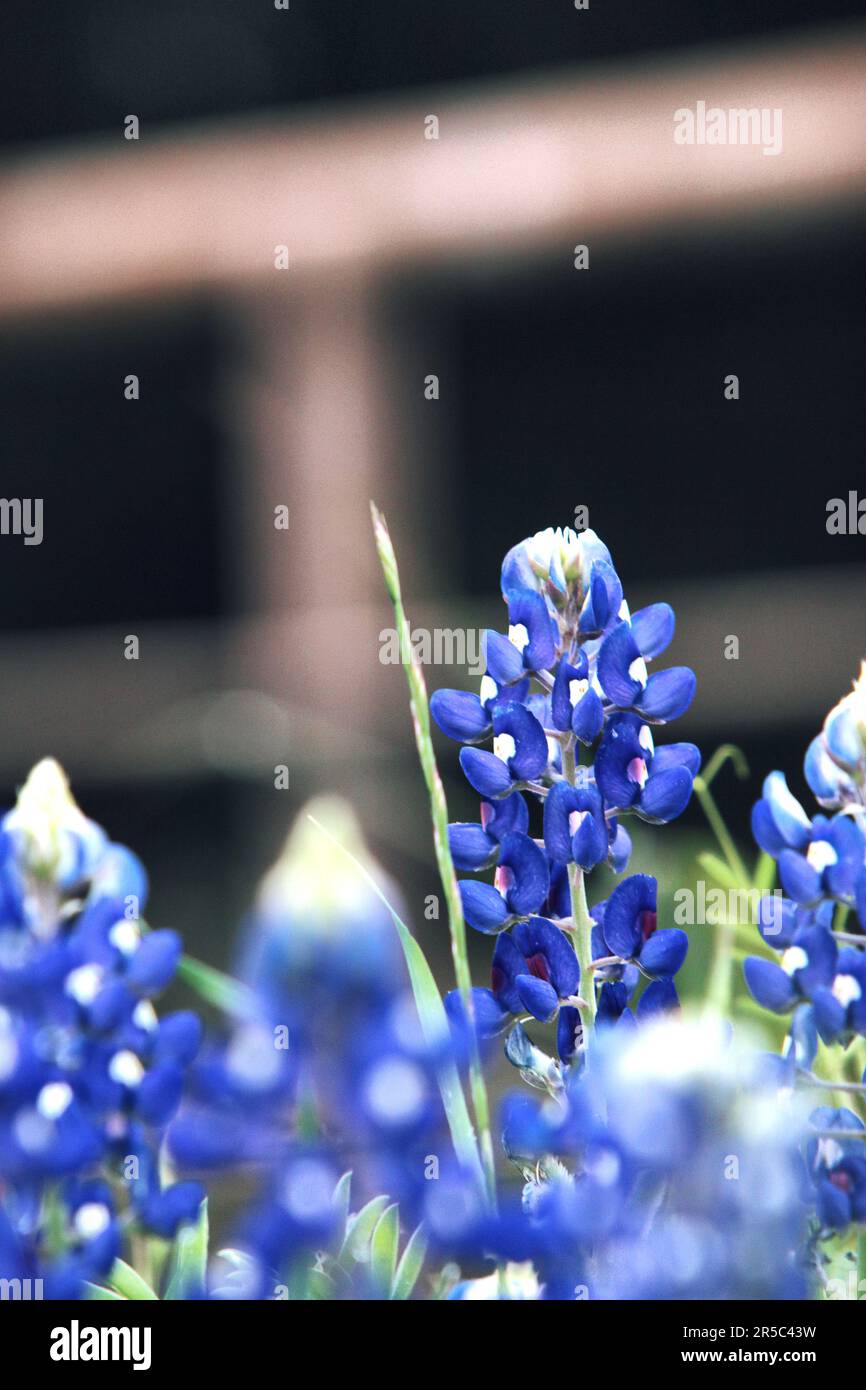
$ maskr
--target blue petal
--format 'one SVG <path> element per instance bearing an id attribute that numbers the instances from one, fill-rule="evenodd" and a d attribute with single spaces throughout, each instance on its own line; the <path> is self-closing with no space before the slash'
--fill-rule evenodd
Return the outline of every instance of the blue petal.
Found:
<path id="1" fill-rule="evenodd" d="M 511 735 L 515 743 L 515 752 L 509 760 L 509 766 L 514 776 L 522 780 L 531 780 L 543 773 L 547 766 L 549 755 L 547 740 L 542 725 L 524 706 L 512 701 L 497 708 L 494 714 L 494 730 L 497 735 L 504 733 Z"/>
<path id="2" fill-rule="evenodd" d="M 539 1021 L 546 1022 L 553 1016 L 559 1006 L 559 998 L 551 984 L 544 980 L 528 974 L 522 974 L 516 977 L 515 985 L 522 1004 Z"/>
<path id="3" fill-rule="evenodd" d="M 569 818 L 574 806 L 574 788 L 565 782 L 558 782 L 552 787 L 544 801 L 543 816 L 543 835 L 547 854 L 554 863 L 567 864 L 572 858 Z"/>
<path id="4" fill-rule="evenodd" d="M 642 1022 L 657 1015 L 671 1011 L 679 1007 L 679 1000 L 673 980 L 669 978 L 661 978 L 651 981 L 643 992 L 638 1002 L 636 1012 L 638 1021 Z"/>
<path id="5" fill-rule="evenodd" d="M 843 765 L 853 769 L 863 761 L 864 751 L 856 720 L 849 708 L 832 711 L 825 722 L 824 735 L 831 756 Z"/>
<path id="6" fill-rule="evenodd" d="M 657 897 L 656 880 L 648 875 L 637 874 L 627 878 L 620 883 L 608 899 L 604 913 L 603 928 L 605 940 L 609 953 L 627 959 L 636 954 L 643 939 L 640 920 L 641 914 L 646 911 L 655 912 Z"/>
<path id="7" fill-rule="evenodd" d="M 139 1215 L 142 1222 L 149 1230 L 166 1239 L 173 1238 L 180 1225 L 196 1220 L 205 1194 L 201 1185 L 193 1180 L 176 1183 L 160 1192 L 150 1193 L 139 1206 Z"/>
<path id="8" fill-rule="evenodd" d="M 673 667 L 650 676 L 643 692 L 635 701 L 636 708 L 648 719 L 655 722 L 666 722 L 680 717 L 691 705 L 696 690 L 696 678 L 693 671 L 686 667 Z"/>
<path id="9" fill-rule="evenodd" d="M 618 614 L 622 604 L 623 594 L 622 584 L 610 561 L 600 559 L 593 562 L 589 587 L 589 593 L 580 617 L 579 626 L 581 633 L 602 632 Z"/>
<path id="10" fill-rule="evenodd" d="M 551 695 L 551 710 L 554 727 L 566 732 L 571 726 L 572 712 L 572 703 L 570 691 L 571 680 L 583 680 L 587 677 L 588 666 L 585 654 L 580 650 L 573 665 L 564 658 L 559 661 Z"/>
<path id="11" fill-rule="evenodd" d="M 524 797 L 518 792 L 494 802 L 481 803 L 481 821 L 483 829 L 499 842 L 508 831 L 527 832 L 529 821 L 529 811 Z"/>
<path id="12" fill-rule="evenodd" d="M 760 848 L 775 859 L 786 847 L 785 841 L 777 827 L 768 802 L 762 799 L 753 806 L 751 816 L 751 825 L 753 837 Z"/>
<path id="13" fill-rule="evenodd" d="M 159 1022 L 153 1056 L 154 1062 L 172 1061 L 185 1068 L 193 1061 L 199 1050 L 203 1034 L 203 1025 L 198 1015 L 190 1010 L 181 1010 L 165 1016 Z"/>
<path id="14" fill-rule="evenodd" d="M 136 992 L 146 996 L 160 993 L 173 978 L 182 953 L 182 943 L 178 933 L 164 929 L 152 932 L 143 938 L 128 966 L 126 976 L 129 986 Z"/>
<path id="15" fill-rule="evenodd" d="M 469 926 L 485 934 L 497 933 L 509 919 L 508 907 L 500 893 L 491 885 L 473 880 L 458 880 L 458 886 L 461 896 L 465 919 Z"/>
<path id="16" fill-rule="evenodd" d="M 512 1014 L 520 1011 L 520 1001 L 515 985 L 516 976 L 526 971 L 525 958 L 510 934 L 502 933 L 497 938 L 493 956 L 491 971 L 494 997 Z"/>
<path id="17" fill-rule="evenodd" d="M 546 669 L 552 665 L 556 657 L 556 643 L 553 632 L 552 621 L 545 602 L 540 594 L 522 591 L 510 598 L 509 605 L 509 622 L 513 625 L 521 624 L 526 628 L 529 640 L 522 653 L 522 664 L 526 670 L 535 671 Z"/>
<path id="18" fill-rule="evenodd" d="M 165 1125 L 178 1108 L 183 1090 L 183 1070 L 174 1064 L 165 1064 L 153 1068 L 144 1075 L 135 1093 L 135 1109 L 137 1114 L 145 1123 L 160 1126 Z"/>
<path id="19" fill-rule="evenodd" d="M 627 1007 L 628 1001 L 628 991 L 622 983 L 604 983 L 600 991 L 596 1019 L 597 1027 L 603 1028 L 617 1022 Z"/>
<path id="20" fill-rule="evenodd" d="M 600 733 L 604 722 L 604 711 L 602 702 L 596 691 L 590 688 L 578 702 L 574 708 L 571 726 L 576 737 L 586 745 L 593 743 Z"/>
<path id="21" fill-rule="evenodd" d="M 430 711 L 439 728 L 446 736 L 461 742 L 473 742 L 488 735 L 491 728 L 491 719 L 478 695 L 465 691 L 442 689 L 434 692 L 430 701 Z"/>
<path id="22" fill-rule="evenodd" d="M 696 745 L 685 742 L 677 742 L 656 748 L 653 756 L 652 765 L 653 774 L 658 774 L 677 766 L 684 766 L 694 778 L 700 770 L 701 762 L 701 754 Z"/>
<path id="23" fill-rule="evenodd" d="M 604 640 L 599 651 L 597 670 L 599 680 L 606 696 L 615 705 L 627 709 L 632 705 L 643 689 L 642 685 L 629 674 L 629 667 L 641 656 L 629 624 L 623 621 L 610 632 Z"/>
<path id="24" fill-rule="evenodd" d="M 528 836 L 512 832 L 502 839 L 499 864 L 512 870 L 514 880 L 506 894 L 508 905 L 514 915 L 522 916 L 537 912 L 547 896 L 549 885 L 549 869 L 544 852 Z"/>
<path id="25" fill-rule="evenodd" d="M 509 1014 L 490 990 L 482 988 L 472 988 L 472 998 L 475 1027 L 478 1036 L 483 1039 L 492 1037 L 501 1031 Z M 443 1002 L 450 1020 L 457 1029 L 459 1034 L 469 1029 L 462 997 L 459 990 L 454 989 L 446 994 Z"/>
<path id="26" fill-rule="evenodd" d="M 547 966 L 547 976 L 560 998 L 567 998 L 578 991 L 580 980 L 580 969 L 574 949 L 563 931 L 552 922 L 542 917 L 534 916 L 527 922 L 519 923 L 514 930 L 514 941 L 525 961 L 531 961 L 533 957 L 543 957 Z"/>
<path id="27" fill-rule="evenodd" d="M 497 686 L 506 686 L 522 678 L 525 674 L 522 655 L 515 645 L 505 636 L 493 630 L 487 629 L 484 634 L 483 639 L 486 658 L 487 672 L 494 680 Z"/>
<path id="28" fill-rule="evenodd" d="M 777 1013 L 783 1013 L 789 1010 L 797 1000 L 797 991 L 791 979 L 776 963 L 749 956 L 744 963 L 744 976 L 750 992 L 758 1004 Z"/>
<path id="29" fill-rule="evenodd" d="M 767 803 L 774 822 L 786 845 L 793 849 L 804 849 L 808 843 L 811 835 L 811 822 L 800 804 L 789 790 L 785 776 L 781 771 L 774 771 L 767 776 L 763 785 L 763 798 Z"/>
<path id="30" fill-rule="evenodd" d="M 588 872 L 607 857 L 608 841 L 607 830 L 602 816 L 589 812 L 585 816 L 572 839 L 572 852 L 574 860 L 581 869 Z"/>
<path id="31" fill-rule="evenodd" d="M 688 803 L 693 787 L 693 778 L 685 766 L 679 766 L 655 775 L 651 774 L 641 794 L 637 810 L 640 818 L 657 823 L 666 823 L 680 815 Z"/>
<path id="32" fill-rule="evenodd" d="M 832 818 L 827 839 L 838 855 L 838 862 L 825 869 L 825 880 L 831 894 L 837 897 L 848 897 L 855 891 L 855 887 L 863 868 L 866 855 L 866 843 L 859 825 L 851 816 L 840 814 Z M 817 824 L 823 818 L 815 818 Z"/>
<path id="33" fill-rule="evenodd" d="M 666 603 L 656 603 L 637 611 L 631 618 L 632 631 L 641 654 L 648 660 L 660 655 L 669 645 L 673 637 L 675 628 L 675 617 L 673 609 Z"/>
<path id="34" fill-rule="evenodd" d="M 460 871 L 476 871 L 486 867 L 492 863 L 498 852 L 498 842 L 480 824 L 470 823 L 451 823 L 448 828 L 449 847 L 455 867 Z"/>
<path id="35" fill-rule="evenodd" d="M 784 897 L 777 890 L 771 895 L 762 894 L 758 900 L 756 916 L 756 924 L 763 939 L 774 949 L 783 949 L 790 945 L 797 929 L 795 904 L 791 900 Z"/>
<path id="36" fill-rule="evenodd" d="M 786 849 L 781 852 L 778 860 L 780 876 L 784 892 L 796 902 L 803 904 L 807 904 L 817 901 L 821 894 L 821 876 L 808 862 L 805 856 L 792 849 Z"/>
<path id="37" fill-rule="evenodd" d="M 679 970 L 688 952 L 688 936 L 683 930 L 675 929 L 661 929 L 651 935 L 640 950 L 639 961 L 642 969 L 652 976 L 672 976 Z"/>
<path id="38" fill-rule="evenodd" d="M 812 995 L 812 1004 L 815 1024 L 822 1041 L 827 1044 L 833 1044 L 842 1032 L 846 1022 L 846 1009 L 834 996 L 831 989 L 826 986 L 819 986 Z"/>
<path id="39" fill-rule="evenodd" d="M 560 1009 L 557 1021 L 557 1052 L 563 1062 L 569 1062 L 575 1055 L 577 1048 L 577 1040 L 582 1028 L 579 1012 L 575 1006 L 564 1006 Z"/>
<path id="40" fill-rule="evenodd" d="M 461 749 L 459 756 L 460 765 L 470 785 L 484 798 L 497 798 L 508 794 L 513 786 L 513 778 L 505 763 L 489 751 L 469 747 Z"/>
<path id="41" fill-rule="evenodd" d="M 819 735 L 812 740 L 807 750 L 804 762 L 804 772 L 808 785 L 818 800 L 824 805 L 836 805 L 844 795 L 854 796 L 855 789 L 850 777 L 837 765 L 829 755 L 823 738 Z"/>
<path id="42" fill-rule="evenodd" d="M 611 717 L 595 756 L 594 771 L 597 784 L 609 808 L 627 809 L 634 803 L 640 792 L 639 785 L 628 776 L 628 767 L 635 758 L 645 758 L 646 750 L 640 745 L 638 731 L 641 723 L 633 715 Z"/>
<path id="43" fill-rule="evenodd" d="M 837 971 L 838 951 L 836 941 L 831 932 L 822 926 L 816 926 L 798 932 L 793 944 L 805 951 L 808 960 L 808 964 L 796 970 L 794 976 L 798 985 L 805 993 L 810 994 L 821 985 L 831 986 Z"/>

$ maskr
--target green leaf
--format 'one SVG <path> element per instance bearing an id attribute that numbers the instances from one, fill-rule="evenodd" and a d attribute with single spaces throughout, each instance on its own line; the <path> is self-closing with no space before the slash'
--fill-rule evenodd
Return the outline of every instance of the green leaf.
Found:
<path id="1" fill-rule="evenodd" d="M 206 1280 L 209 1235 L 207 1198 L 201 1205 L 196 1223 L 182 1226 L 176 1236 L 171 1256 L 169 1277 L 164 1297 L 168 1300 L 180 1300 L 186 1298 L 189 1292 L 203 1288 Z"/>
<path id="2" fill-rule="evenodd" d="M 422 1226 L 420 1224 L 409 1238 L 396 1270 L 391 1289 L 391 1300 L 404 1301 L 410 1297 L 421 1271 L 426 1254 L 428 1242 Z"/>
<path id="3" fill-rule="evenodd" d="M 437 984 L 422 949 L 391 905 L 375 880 L 350 852 L 314 817 L 308 817 L 356 867 L 388 910 L 399 936 L 425 1038 L 432 1049 L 438 1048 L 449 1035 L 449 1025 Z M 457 1069 L 453 1064 L 445 1064 L 438 1072 L 437 1079 L 455 1151 L 462 1166 L 475 1176 L 482 1196 L 486 1195 L 485 1181 L 474 1131 Z"/>
<path id="4" fill-rule="evenodd" d="M 230 976 L 188 955 L 183 955 L 178 968 L 178 975 L 200 998 L 233 1017 L 246 1019 L 255 1011 L 256 1003 L 254 994 L 244 985 Z"/>
<path id="5" fill-rule="evenodd" d="M 727 889 L 737 890 L 743 887 L 729 865 L 718 856 L 709 851 L 703 851 L 697 855 L 697 861 L 701 868 L 719 885 Z"/>
<path id="6" fill-rule="evenodd" d="M 378 1220 L 390 1202 L 386 1194 L 371 1199 L 354 1217 L 349 1218 L 346 1235 L 341 1246 L 338 1256 L 338 1263 L 345 1266 L 347 1261 L 355 1263 L 368 1263 L 370 1242 Z"/>
<path id="7" fill-rule="evenodd" d="M 86 1301 L 125 1301 L 124 1296 L 119 1293 L 105 1287 L 94 1284 L 88 1281 L 84 1281 L 85 1297 Z"/>
<path id="8" fill-rule="evenodd" d="M 329 1301 L 333 1299 L 337 1291 L 337 1284 L 324 1269 L 311 1268 L 308 1273 L 306 1289 L 308 1298 L 312 1301 Z"/>
<path id="9" fill-rule="evenodd" d="M 372 1273 L 377 1284 L 384 1292 L 389 1295 L 396 1268 L 399 1238 L 399 1209 L 397 1204 L 392 1204 L 381 1215 L 372 1236 L 370 1248 Z"/>
<path id="10" fill-rule="evenodd" d="M 124 1299 L 140 1301 L 158 1301 L 157 1295 L 147 1282 L 129 1265 L 121 1259 L 116 1259 L 109 1273 L 106 1277 L 106 1282 L 110 1289 Z"/>
<path id="11" fill-rule="evenodd" d="M 759 857 L 754 872 L 754 885 L 763 892 L 767 892 L 774 888 L 776 880 L 776 862 L 768 853 L 762 852 Z"/>
<path id="12" fill-rule="evenodd" d="M 338 1227 L 344 1238 L 347 1228 L 350 1206 L 352 1173 L 351 1170 L 343 1174 L 336 1185 L 332 1198 L 332 1205 L 337 1216 Z"/>

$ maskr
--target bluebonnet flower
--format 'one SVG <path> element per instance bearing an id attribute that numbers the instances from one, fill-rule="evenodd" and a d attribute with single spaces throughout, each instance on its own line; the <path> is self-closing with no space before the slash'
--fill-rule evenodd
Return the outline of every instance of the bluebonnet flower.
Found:
<path id="1" fill-rule="evenodd" d="M 632 811 L 649 823 L 666 823 L 681 814 L 690 799 L 694 778 L 700 768 L 700 754 L 692 744 L 673 744 L 656 750 L 650 725 L 633 714 L 613 714 L 608 721 L 595 760 L 595 778 L 608 807 L 619 812 Z"/>
<path id="2" fill-rule="evenodd" d="M 57 764 L 47 759 L 34 768 L 2 824 L 0 915 L 0 1178 L 11 1235 L 25 1253 L 24 1264 L 72 1297 L 80 1294 L 83 1280 L 103 1277 L 119 1252 L 121 1221 L 134 1218 L 139 1227 L 171 1237 L 182 1222 L 196 1219 L 204 1195 L 200 1184 L 175 1184 L 162 1172 L 157 1158 L 166 1127 L 181 1101 L 186 1070 L 201 1040 L 201 1022 L 185 1011 L 159 1019 L 152 1002 L 174 978 L 182 949 L 175 931 L 148 931 L 140 917 L 147 898 L 147 878 L 137 858 L 81 813 Z M 127 1212 L 119 1211 L 104 1178 L 110 1172 L 126 1184 Z M 43 1202 L 54 1209 L 50 1242 L 40 1229 L 38 1212 Z"/>
<path id="3" fill-rule="evenodd" d="M 457 869 L 477 873 L 494 868 L 494 883 L 461 878 L 460 890 L 466 921 L 474 929 L 497 936 L 493 989 L 477 997 L 478 1032 L 487 1037 L 501 1030 L 507 1014 L 524 1010 L 542 1021 L 557 1015 L 560 1059 L 573 1059 L 582 1036 L 578 1004 L 568 1001 L 581 976 L 573 944 L 556 924 L 572 929 L 573 879 L 604 864 L 616 874 L 626 870 L 632 845 L 621 820 L 628 813 L 657 825 L 674 819 L 686 808 L 700 764 L 698 748 L 685 742 L 656 749 L 651 728 L 685 713 L 694 695 L 694 674 L 684 667 L 649 673 L 647 664 L 664 653 L 674 635 L 674 614 L 668 604 L 654 604 L 631 616 L 609 550 L 593 532 L 548 529 L 514 546 L 502 562 L 501 589 L 508 608 L 508 634 L 486 632 L 486 671 L 479 693 L 439 690 L 430 701 L 433 718 L 445 734 L 461 742 L 460 766 L 470 785 L 482 797 L 480 820 L 453 823 L 448 838 Z M 592 1014 L 600 987 L 621 982 L 627 969 L 634 972 L 621 1007 L 619 990 L 605 994 L 601 1021 L 623 1016 L 641 973 L 669 979 L 680 966 L 688 943 L 682 932 L 643 933 L 650 914 L 649 902 L 620 923 L 621 896 L 612 905 L 618 946 L 605 946 L 603 954 L 621 956 L 619 973 L 583 979 Z M 523 946 L 541 919 L 557 937 L 557 958 L 570 962 L 559 978 L 569 981 L 565 994 L 554 978 L 520 967 L 531 954 Z M 668 985 L 648 995 L 642 1014 L 676 1004 L 676 991 Z M 543 803 L 543 839 L 533 837 L 530 804 L 535 798 Z"/>
<path id="4" fill-rule="evenodd" d="M 804 763 L 805 778 L 820 804 L 827 809 L 840 809 L 845 806 L 862 807 L 866 773 L 866 660 L 850 693 L 842 699 L 826 717 L 822 731 L 810 744 Z"/>
<path id="5" fill-rule="evenodd" d="M 609 836 L 601 795 L 595 786 L 574 786 L 562 780 L 552 787 L 544 803 L 544 838 L 545 848 L 551 861 L 558 864 L 577 863 L 581 869 L 589 871 L 607 857 L 609 849 Z"/>
<path id="6" fill-rule="evenodd" d="M 595 944 L 604 944 L 603 953 L 635 964 L 642 973 L 653 978 L 675 975 L 685 959 L 688 949 L 688 934 L 677 928 L 657 929 L 657 882 L 653 877 L 641 874 L 630 876 L 619 884 L 607 901 L 593 907 L 593 916 L 599 926 Z"/>
<path id="7" fill-rule="evenodd" d="M 528 835 L 510 831 L 502 839 L 498 848 L 496 876 L 493 885 L 473 880 L 460 880 L 459 885 L 466 922 L 483 933 L 497 933 L 516 921 L 539 911 L 549 891 L 549 869 L 544 853 Z"/>
<path id="8" fill-rule="evenodd" d="M 519 923 L 511 934 L 503 934 L 497 940 L 492 966 L 492 994 L 502 1007 L 513 1014 L 527 1012 L 543 1022 L 553 1018 L 562 1000 L 569 1000 L 579 992 L 580 970 L 574 950 L 564 933 L 552 922 L 540 917 L 532 917 L 527 921 Z"/>
<path id="9" fill-rule="evenodd" d="M 763 941 L 781 952 L 778 962 L 751 956 L 744 963 L 746 983 L 757 1003 L 777 1013 L 793 1012 L 791 1028 L 776 1069 L 780 1085 L 808 1087 L 823 1084 L 810 1073 L 821 1042 L 846 1048 L 866 1033 L 866 934 L 866 838 L 863 821 L 866 810 L 866 665 L 852 690 L 827 716 L 821 733 L 809 745 L 804 764 L 806 779 L 822 808 L 831 814 L 810 816 L 789 790 L 783 772 L 773 772 L 765 779 L 762 797 L 753 809 L 752 829 L 759 846 L 776 860 L 785 894 L 778 910 L 758 920 Z M 821 1132 L 806 1145 L 806 1166 L 812 1183 L 817 1239 L 866 1219 L 866 1148 L 863 1121 L 854 1110 L 819 1107 L 811 1116 L 812 1127 Z M 853 906 L 858 911 L 859 931 L 852 917 L 841 932 L 839 913 L 846 918 Z M 849 1091 L 866 1093 L 866 1087 L 845 1083 Z"/>
<path id="10" fill-rule="evenodd" d="M 807 1165 L 815 1190 L 817 1217 L 822 1227 L 831 1230 L 843 1230 L 853 1222 L 866 1223 L 866 1145 L 862 1139 L 834 1138 L 833 1131 L 864 1131 L 863 1121 L 848 1108 L 818 1107 L 810 1116 L 811 1126 L 822 1131 L 822 1137 L 811 1139 L 807 1147 Z"/>
<path id="11" fill-rule="evenodd" d="M 540 1298 L 600 1298 L 651 1299 L 804 1297 L 806 1280 L 793 1254 L 805 1240 L 805 1210 L 801 1201 L 800 1143 L 806 1115 L 763 1074 L 758 1055 L 732 1041 L 723 1028 L 657 1017 L 634 1034 L 615 1028 L 601 1034 L 589 1071 L 571 1071 L 557 1102 L 539 1105 L 525 1097 L 510 1099 L 504 1117 L 506 1147 L 528 1178 L 524 1205 Z M 493 1250 L 514 1248 L 514 1233 L 490 1231 Z"/>
<path id="12" fill-rule="evenodd" d="M 366 850 L 353 814 L 341 801 L 321 798 L 299 817 L 276 864 L 266 875 L 243 931 L 239 975 L 247 994 L 225 1036 L 209 1038 L 191 1071 L 186 1101 L 168 1130 L 167 1151 L 180 1172 L 245 1170 L 254 1193 L 236 1223 L 233 1250 L 243 1267 L 226 1285 L 215 1272 L 207 1291 L 214 1297 L 266 1298 L 301 1270 L 307 1280 L 317 1251 L 325 1247 L 337 1226 L 332 1197 L 341 1174 L 353 1169 L 361 1191 L 389 1194 L 407 1219 L 419 1208 L 423 1197 L 425 1160 L 446 1148 L 438 1075 L 458 1059 L 447 1031 L 433 1038 L 422 1028 L 390 914 L 356 867 L 334 852 L 335 839 L 394 901 L 398 896 Z M 505 859 L 509 849 L 507 833 L 501 838 Z M 363 1296 L 355 1280 L 352 1297 Z"/>
<path id="13" fill-rule="evenodd" d="M 783 887 L 788 896 L 801 904 L 815 904 L 827 897 L 852 902 L 866 859 L 866 840 L 860 827 L 849 814 L 840 813 L 831 818 L 819 814 L 811 820 L 789 790 L 783 772 L 773 772 L 765 780 L 762 799 L 755 805 L 752 819 L 753 831 L 760 847 L 777 860 Z"/>
<path id="14" fill-rule="evenodd" d="M 817 990 L 832 988 L 835 979 L 838 955 L 836 943 L 830 931 L 822 925 L 800 927 L 786 947 L 779 963 L 756 957 L 748 957 L 744 963 L 745 981 L 756 1002 L 776 1013 L 786 1013 L 805 1000 L 810 1001 Z"/>

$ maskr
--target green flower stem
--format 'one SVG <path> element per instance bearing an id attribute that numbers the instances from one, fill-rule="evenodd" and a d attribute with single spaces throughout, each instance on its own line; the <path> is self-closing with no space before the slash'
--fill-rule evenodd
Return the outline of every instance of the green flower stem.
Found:
<path id="1" fill-rule="evenodd" d="M 738 750 L 727 744 L 716 752 L 707 767 L 705 776 L 697 776 L 694 781 L 694 791 L 714 832 L 730 869 L 739 884 L 746 886 L 750 881 L 750 876 L 709 788 L 709 783 L 729 756 L 737 761 Z M 729 1012 L 732 996 L 732 969 L 736 939 L 736 924 L 727 922 L 716 927 L 707 998 L 708 1007 L 726 1016 Z"/>
<path id="2" fill-rule="evenodd" d="M 595 988 L 592 972 L 593 966 L 591 937 L 592 923 L 587 904 L 584 872 L 572 861 L 568 866 L 572 921 L 573 939 L 580 969 L 582 994 L 584 998 L 580 1013 L 583 1030 L 583 1043 L 588 1055 L 592 1030 L 595 1024 L 596 1010 Z M 572 743 L 563 748 L 562 759 L 564 776 L 571 785 L 576 784 L 576 764 L 574 747 Z"/>
<path id="3" fill-rule="evenodd" d="M 385 520 L 372 502 L 371 511 L 377 548 L 388 594 L 393 608 L 408 686 L 416 745 L 430 800 L 436 861 L 447 905 L 452 955 L 457 984 L 470 1026 L 469 1078 L 473 1109 L 478 1130 L 482 1161 L 489 1200 L 496 1205 L 495 1160 L 491 1133 L 489 1104 L 474 1025 L 474 1007 L 463 910 L 448 839 L 448 815 L 446 798 L 436 762 L 431 735 L 428 697 L 423 672 L 411 642 L 411 629 L 404 611 L 396 557 Z"/>
<path id="4" fill-rule="evenodd" d="M 736 876 L 739 883 L 746 884 L 750 881 L 750 876 L 720 813 L 705 778 L 699 774 L 694 780 L 694 791 L 714 832 L 730 868 Z"/>
<path id="5" fill-rule="evenodd" d="M 742 780 L 748 777 L 749 773 L 748 763 L 743 752 L 734 744 L 724 744 L 718 747 L 703 770 L 702 777 L 704 783 L 708 788 L 717 774 L 727 761 L 732 761 L 737 777 Z"/>

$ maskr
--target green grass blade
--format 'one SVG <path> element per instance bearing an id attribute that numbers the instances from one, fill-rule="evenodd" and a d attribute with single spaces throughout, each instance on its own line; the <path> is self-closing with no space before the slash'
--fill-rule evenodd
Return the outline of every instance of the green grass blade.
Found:
<path id="1" fill-rule="evenodd" d="M 475 1019 L 463 908 L 449 843 L 447 802 L 436 760 L 431 734 L 429 703 L 423 670 L 411 640 L 411 628 L 403 606 L 397 559 L 385 519 L 371 501 L 371 514 L 377 550 L 387 591 L 392 604 L 409 692 L 410 707 L 417 750 L 429 797 L 435 855 L 448 913 L 449 930 L 456 980 L 466 1016 L 471 1024 Z M 478 1135 L 478 1143 L 487 1198 L 491 1206 L 496 1206 L 496 1177 L 488 1097 L 475 1029 L 470 1027 L 469 1082 Z"/>
<path id="2" fill-rule="evenodd" d="M 94 1284 L 89 1281 L 84 1281 L 85 1300 L 90 1301 L 127 1301 L 122 1294 L 102 1286 Z"/>
<path id="3" fill-rule="evenodd" d="M 389 1296 L 396 1269 L 399 1238 L 399 1208 L 397 1204 L 393 1204 L 384 1211 L 376 1225 L 370 1244 L 371 1268 L 375 1282 L 384 1295 Z"/>
<path id="4" fill-rule="evenodd" d="M 391 1298 L 396 1301 L 404 1301 L 409 1299 L 421 1272 L 426 1254 L 428 1242 L 422 1226 L 419 1225 L 411 1235 L 401 1257 L 392 1283 Z"/>
<path id="5" fill-rule="evenodd" d="M 121 1259 L 116 1259 L 106 1278 L 106 1283 L 109 1289 L 124 1299 L 138 1301 L 158 1301 L 157 1295 L 147 1282 L 129 1265 Z"/>
<path id="6" fill-rule="evenodd" d="M 421 947 L 415 940 L 409 929 L 390 904 L 378 884 L 361 863 L 313 816 L 310 820 L 353 864 L 387 909 L 396 928 L 407 965 L 414 996 L 425 1038 L 431 1047 L 436 1048 L 449 1034 L 449 1025 L 437 984 Z M 460 1164 L 478 1179 L 482 1193 L 486 1192 L 484 1174 L 474 1131 L 456 1066 L 449 1063 L 440 1068 L 437 1079 L 454 1148 Z"/>
<path id="7" fill-rule="evenodd" d="M 209 1235 L 208 1206 L 206 1198 L 201 1205 L 196 1223 L 182 1226 L 175 1239 L 171 1260 L 169 1277 L 165 1293 L 165 1300 L 180 1300 L 186 1298 L 189 1292 L 204 1288 L 206 1281 Z"/>
<path id="8" fill-rule="evenodd" d="M 230 976 L 188 955 L 183 955 L 178 968 L 178 975 L 200 998 L 233 1017 L 245 1019 L 256 1011 L 256 996 L 244 985 Z"/>

